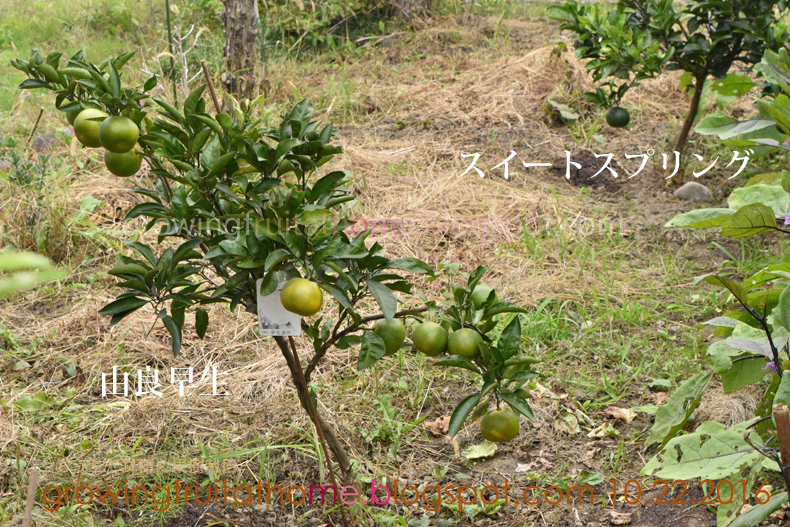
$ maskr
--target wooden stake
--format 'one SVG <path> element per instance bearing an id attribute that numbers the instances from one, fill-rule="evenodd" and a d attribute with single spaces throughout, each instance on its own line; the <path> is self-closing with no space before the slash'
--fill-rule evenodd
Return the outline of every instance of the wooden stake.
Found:
<path id="1" fill-rule="evenodd" d="M 24 512 L 22 527 L 30 527 L 32 518 L 32 513 L 39 476 L 39 468 L 32 468 L 30 472 L 30 477 L 27 491 L 25 513 Z"/>
<path id="2" fill-rule="evenodd" d="M 205 60 L 201 60 L 201 64 L 203 71 L 209 90 L 215 109 L 215 114 L 218 114 L 222 112 L 218 100 L 207 66 Z"/>
<path id="3" fill-rule="evenodd" d="M 773 406 L 773 411 L 777 429 L 780 453 L 781 455 L 782 469 L 790 467 L 790 412 L 788 412 L 788 407 L 782 404 L 777 404 Z"/>

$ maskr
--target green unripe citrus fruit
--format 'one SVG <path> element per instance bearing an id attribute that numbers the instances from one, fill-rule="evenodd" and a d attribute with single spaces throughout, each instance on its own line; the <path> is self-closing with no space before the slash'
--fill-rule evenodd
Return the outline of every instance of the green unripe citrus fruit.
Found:
<path id="1" fill-rule="evenodd" d="M 519 428 L 519 417 L 509 408 L 504 407 L 487 412 L 482 418 L 480 424 L 482 436 L 489 441 L 494 442 L 506 442 L 511 440 L 518 434 Z"/>
<path id="2" fill-rule="evenodd" d="M 630 115 L 628 111 L 624 108 L 618 106 L 612 108 L 607 112 L 606 117 L 607 124 L 613 127 L 625 127 L 630 121 Z"/>
<path id="3" fill-rule="evenodd" d="M 102 121 L 90 119 L 97 118 L 107 118 L 108 114 L 100 110 L 89 108 L 80 112 L 76 117 L 73 124 L 75 136 L 83 146 L 95 148 L 101 146 L 99 138 L 99 129 Z"/>
<path id="4" fill-rule="evenodd" d="M 285 283 L 281 292 L 281 303 L 286 310 L 297 314 L 301 316 L 311 316 L 315 314 L 320 310 L 323 300 L 323 295 L 319 286 L 315 283 L 309 280 L 302 278 L 294 278 Z"/>
<path id="5" fill-rule="evenodd" d="M 479 355 L 479 351 L 478 344 L 484 341 L 478 332 L 469 328 L 463 328 L 450 334 L 447 347 L 449 355 L 457 355 L 472 360 L 476 359 Z"/>
<path id="6" fill-rule="evenodd" d="M 379 320 L 374 324 L 374 333 L 381 337 L 385 344 L 385 356 L 390 356 L 396 353 L 401 347 L 405 339 L 406 332 L 403 323 L 398 319 L 392 319 L 391 321 Z"/>
<path id="7" fill-rule="evenodd" d="M 136 124 L 129 118 L 122 116 L 113 116 L 104 120 L 99 127 L 98 135 L 101 145 L 107 150 L 114 153 L 124 153 L 130 151 L 137 142 L 139 135 L 139 130 Z"/>
<path id="8" fill-rule="evenodd" d="M 141 151 L 138 147 L 123 153 L 117 153 L 106 151 L 104 157 L 106 167 L 111 173 L 119 177 L 129 177 L 135 174 L 140 170 L 143 157 Z"/>
<path id="9" fill-rule="evenodd" d="M 441 355 L 446 350 L 448 339 L 448 335 L 447 331 L 443 326 L 436 323 L 428 321 L 421 324 L 415 329 L 412 338 L 415 348 L 426 355 L 433 357 Z"/>

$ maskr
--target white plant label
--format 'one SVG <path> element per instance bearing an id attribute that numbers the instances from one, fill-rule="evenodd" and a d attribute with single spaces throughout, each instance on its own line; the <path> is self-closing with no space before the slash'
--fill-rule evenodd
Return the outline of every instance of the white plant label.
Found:
<path id="1" fill-rule="evenodd" d="M 287 311 L 282 305 L 280 297 L 285 281 L 279 283 L 274 293 L 266 296 L 261 296 L 260 291 L 262 279 L 258 279 L 256 283 L 257 299 L 257 309 L 259 321 L 259 336 L 297 336 L 301 334 L 301 317 L 297 314 Z"/>

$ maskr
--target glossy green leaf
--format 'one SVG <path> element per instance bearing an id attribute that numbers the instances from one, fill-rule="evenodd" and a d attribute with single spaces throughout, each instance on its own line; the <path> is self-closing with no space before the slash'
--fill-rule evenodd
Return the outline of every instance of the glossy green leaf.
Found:
<path id="1" fill-rule="evenodd" d="M 171 336 L 172 349 L 174 356 L 178 355 L 181 349 L 182 341 L 182 330 L 180 325 L 172 318 L 166 315 L 159 315 Z"/>
<path id="2" fill-rule="evenodd" d="M 119 97 L 121 92 L 121 83 L 119 74 L 114 64 L 111 61 L 109 65 L 110 81 L 109 79 L 110 87 L 110 93 L 115 97 Z"/>
<path id="3" fill-rule="evenodd" d="M 397 311 L 398 304 L 397 299 L 391 290 L 385 285 L 374 280 L 367 280 L 366 283 L 368 287 L 379 306 L 387 321 L 391 320 Z"/>
<path id="4" fill-rule="evenodd" d="M 361 335 L 360 346 L 360 352 L 357 367 L 359 372 L 372 366 L 383 357 L 386 351 L 384 340 L 372 331 L 366 331 Z"/>
<path id="5" fill-rule="evenodd" d="M 434 362 L 434 365 L 448 367 L 457 367 L 469 370 L 479 374 L 481 373 L 478 367 L 469 359 L 456 355 L 449 355 L 451 356 L 444 357 Z"/>
<path id="6" fill-rule="evenodd" d="M 447 434 L 452 439 L 460 430 L 469 415 L 479 403 L 481 398 L 479 393 L 467 397 L 457 406 L 451 416 Z"/>
<path id="7" fill-rule="evenodd" d="M 132 296 L 127 296 L 114 301 L 100 309 L 98 313 L 102 316 L 109 316 L 124 313 L 129 313 L 140 308 L 149 303 L 149 300 L 144 299 Z"/>
<path id="8" fill-rule="evenodd" d="M 203 339 L 206 333 L 209 321 L 209 315 L 205 310 L 201 308 L 197 308 L 195 314 L 195 322 L 196 332 L 199 338 Z"/>
<path id="9" fill-rule="evenodd" d="M 748 134 L 773 126 L 776 123 L 771 119 L 754 119 L 743 121 L 739 121 L 718 112 L 703 119 L 695 128 L 695 132 L 704 135 L 716 135 L 723 140 L 729 139 L 739 135 Z"/>
<path id="10" fill-rule="evenodd" d="M 265 265 L 264 270 L 268 272 L 291 256 L 290 252 L 285 249 L 280 248 L 275 250 L 268 254 L 265 261 Z"/>
<path id="11" fill-rule="evenodd" d="M 499 390 L 499 397 L 503 400 L 517 412 L 523 415 L 529 419 L 534 421 L 534 413 L 524 397 L 515 393 L 505 390 Z"/>
<path id="12" fill-rule="evenodd" d="M 518 353 L 520 346 L 522 336 L 521 331 L 521 324 L 518 316 L 514 316 L 510 323 L 504 328 L 498 342 L 498 347 L 501 351 L 502 357 L 505 360 L 509 359 Z"/>

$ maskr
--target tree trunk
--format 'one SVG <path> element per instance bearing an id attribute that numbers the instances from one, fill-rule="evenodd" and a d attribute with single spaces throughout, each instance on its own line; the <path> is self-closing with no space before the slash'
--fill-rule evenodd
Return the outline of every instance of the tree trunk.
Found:
<path id="1" fill-rule="evenodd" d="M 332 429 L 321 417 L 316 408 L 316 416 L 319 423 L 315 425 L 320 426 L 326 439 L 327 445 L 332 452 L 334 459 L 338 464 L 345 480 L 348 481 L 351 474 L 351 464 L 347 455 L 340 442 Z M 285 337 L 275 336 L 274 338 L 277 344 L 286 360 L 301 404 L 304 410 L 310 415 L 310 407 L 308 401 L 310 396 L 308 387 L 304 386 L 298 373 L 298 367 L 296 366 L 295 359 L 289 348 L 288 341 Z"/>
<path id="2" fill-rule="evenodd" d="M 705 81 L 708 75 L 706 71 L 704 71 L 696 77 L 694 89 L 688 113 L 685 119 L 679 136 L 675 146 L 675 151 L 679 152 L 680 166 L 678 173 L 679 177 L 678 182 L 681 183 L 685 175 L 685 165 L 686 165 L 684 153 L 690 131 L 698 112 Z"/>
<path id="3" fill-rule="evenodd" d="M 237 100 L 254 98 L 256 90 L 255 73 L 255 45 L 258 32 L 258 20 L 259 16 L 257 0 L 223 0 L 225 8 L 222 17 L 225 28 L 225 45 L 224 49 L 225 63 L 221 79 L 226 92 L 233 95 Z"/>

